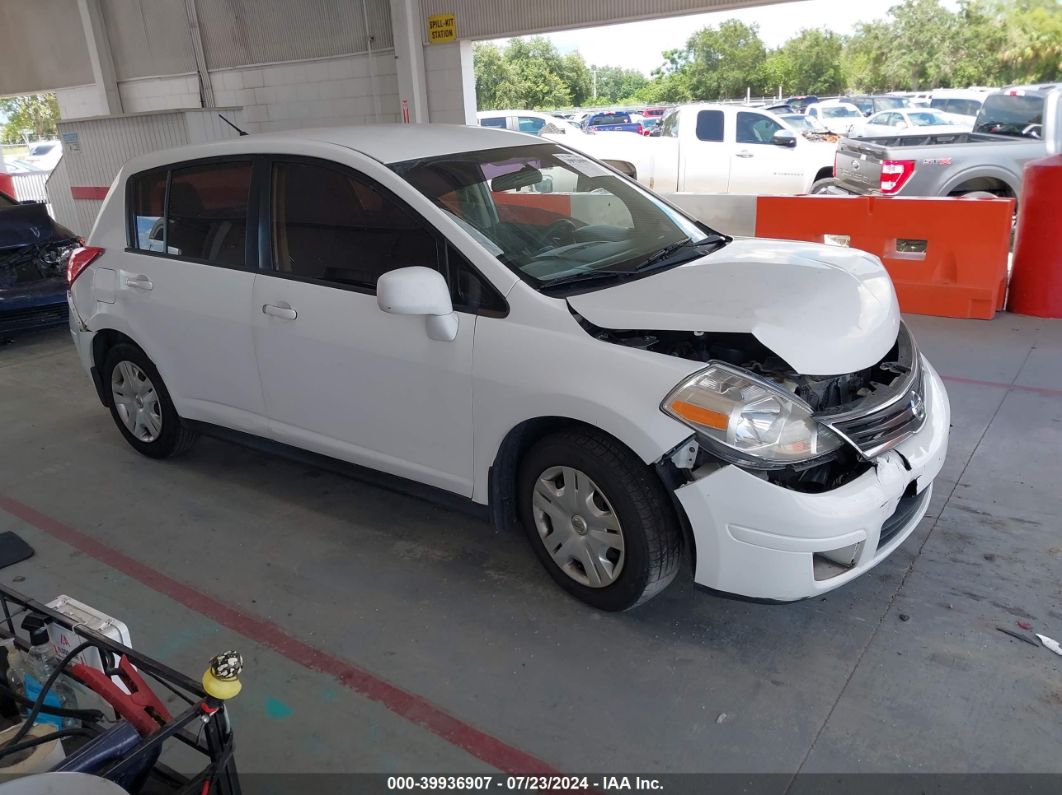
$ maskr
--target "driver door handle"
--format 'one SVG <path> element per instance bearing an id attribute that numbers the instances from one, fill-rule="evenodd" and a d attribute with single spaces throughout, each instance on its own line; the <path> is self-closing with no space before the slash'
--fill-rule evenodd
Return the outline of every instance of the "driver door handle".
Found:
<path id="1" fill-rule="evenodd" d="M 140 274 L 131 274 L 126 277 L 125 283 L 127 287 L 148 291 L 152 290 L 153 286 L 152 282 L 146 275 Z"/>
<path id="2" fill-rule="evenodd" d="M 263 314 L 288 320 L 293 320 L 297 318 L 297 311 L 287 304 L 265 304 L 262 308 Z"/>
<path id="3" fill-rule="evenodd" d="M 753 153 L 746 150 L 738 152 L 735 156 L 741 158 L 750 158 L 754 157 Z"/>

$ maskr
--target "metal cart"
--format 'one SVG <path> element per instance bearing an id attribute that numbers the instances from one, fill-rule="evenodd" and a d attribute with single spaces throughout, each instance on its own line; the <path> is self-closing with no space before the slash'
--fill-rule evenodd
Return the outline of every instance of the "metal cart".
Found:
<path id="1" fill-rule="evenodd" d="M 193 793 L 197 795 L 240 795 L 241 791 L 233 755 L 233 736 L 224 701 L 239 691 L 238 673 L 242 664 L 238 654 L 229 652 L 216 658 L 201 683 L 145 655 L 73 622 L 70 618 L 4 585 L 0 585 L 0 625 L 22 650 L 29 646 L 16 628 L 23 615 L 37 614 L 73 632 L 100 651 L 109 675 L 119 673 L 118 661 L 124 658 L 127 662 L 123 668 L 128 674 L 130 662 L 145 683 L 159 685 L 179 697 L 186 705 L 185 709 L 159 725 L 145 737 L 142 730 L 133 748 L 114 759 L 109 759 L 91 774 L 119 783 L 128 778 L 131 771 L 141 770 L 134 793 L 148 795 L 159 793 Z M 180 773 L 157 760 L 164 744 L 172 741 L 181 743 L 201 755 L 203 767 L 192 775 Z M 74 754 L 83 746 L 107 733 L 97 727 L 87 727 L 80 737 L 74 737 L 69 753 Z"/>

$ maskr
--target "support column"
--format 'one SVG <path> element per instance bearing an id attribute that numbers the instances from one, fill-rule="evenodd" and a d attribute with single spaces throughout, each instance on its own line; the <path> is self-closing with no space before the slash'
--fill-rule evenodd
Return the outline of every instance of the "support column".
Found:
<path id="1" fill-rule="evenodd" d="M 118 115 L 123 113 L 122 103 L 117 82 L 116 73 L 99 0 L 78 0 L 78 8 L 85 36 L 94 82 L 99 98 L 100 105 L 106 115 Z"/>
<path id="2" fill-rule="evenodd" d="M 420 123 L 429 121 L 423 41 L 423 27 L 419 0 L 390 0 L 390 5 L 399 95 L 399 118 L 410 123 Z"/>

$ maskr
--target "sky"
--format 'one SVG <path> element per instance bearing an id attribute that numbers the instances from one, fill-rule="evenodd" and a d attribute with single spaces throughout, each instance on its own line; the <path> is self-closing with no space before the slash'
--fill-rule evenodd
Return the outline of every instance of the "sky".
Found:
<path id="1" fill-rule="evenodd" d="M 588 64 L 601 66 L 610 65 L 636 69 L 647 75 L 663 62 L 662 51 L 683 46 L 692 33 L 708 25 L 717 25 L 730 17 L 758 25 L 760 36 L 768 48 L 777 46 L 804 28 L 826 29 L 843 34 L 852 32 L 856 24 L 885 17 L 889 8 L 897 4 L 900 0 L 802 0 L 798 2 L 782 2 L 773 5 L 708 13 L 546 34 L 562 53 L 580 51 Z M 952 0 L 945 0 L 945 6 L 953 7 L 956 3 Z"/>

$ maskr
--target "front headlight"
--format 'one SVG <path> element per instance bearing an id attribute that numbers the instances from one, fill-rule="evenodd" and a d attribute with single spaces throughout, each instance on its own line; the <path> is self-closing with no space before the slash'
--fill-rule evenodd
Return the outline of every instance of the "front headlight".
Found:
<path id="1" fill-rule="evenodd" d="M 815 420 L 809 406 L 790 392 L 737 367 L 719 363 L 714 363 L 677 386 L 660 405 L 665 413 L 694 429 L 710 449 L 725 460 L 758 468 L 777 468 L 812 460 L 839 448 L 844 443 L 838 436 Z"/>

